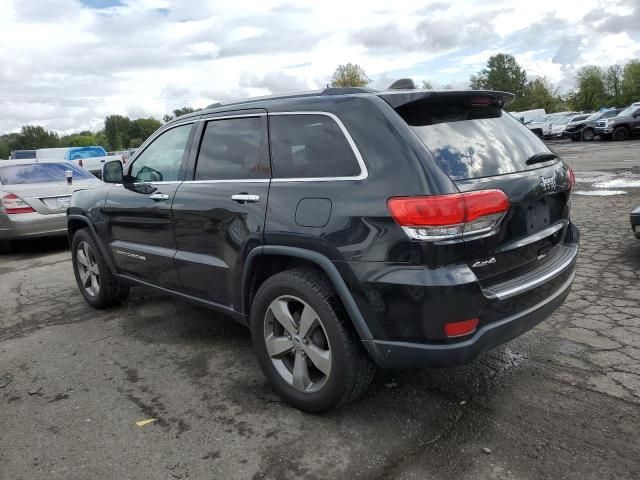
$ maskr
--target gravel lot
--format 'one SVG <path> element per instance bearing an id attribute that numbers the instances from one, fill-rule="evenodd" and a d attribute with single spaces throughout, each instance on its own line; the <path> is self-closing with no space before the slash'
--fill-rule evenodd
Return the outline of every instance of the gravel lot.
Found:
<path id="1" fill-rule="evenodd" d="M 123 307 L 102 313 L 86 307 L 75 285 L 65 239 L 25 242 L 0 261 L 0 479 L 224 479 L 407 478 L 432 479 L 583 479 L 637 478 L 640 473 L 640 245 L 629 229 L 628 211 L 640 204 L 640 188 L 623 188 L 625 194 L 601 196 L 574 195 L 572 216 L 582 231 L 582 249 L 573 291 L 564 306 L 540 326 L 468 366 L 446 370 L 381 371 L 364 399 L 323 417 L 304 414 L 283 404 L 271 393 L 252 354 L 249 332 L 217 314 L 138 287 Z M 640 141 L 583 143 L 553 142 L 553 146 L 577 170 L 580 191 L 592 192 L 594 179 L 640 179 L 630 167 L 640 167 Z M 151 418 L 158 421 L 141 427 L 135 422 Z"/>

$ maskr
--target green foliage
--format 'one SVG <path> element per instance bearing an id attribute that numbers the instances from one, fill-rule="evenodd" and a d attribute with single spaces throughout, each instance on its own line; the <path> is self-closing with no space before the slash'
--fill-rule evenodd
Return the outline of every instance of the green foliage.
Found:
<path id="1" fill-rule="evenodd" d="M 130 126 L 128 147 L 137 147 L 158 129 L 162 124 L 161 122 L 153 118 L 142 118 L 131 121 Z M 141 141 L 138 145 L 133 145 L 132 143 L 134 139 Z"/>
<path id="2" fill-rule="evenodd" d="M 539 77 L 531 81 L 527 82 L 519 103 L 521 110 L 529 110 L 539 108 L 544 108 L 546 112 L 552 112 L 559 111 L 564 108 L 564 104 L 563 100 L 559 95 L 557 89 L 544 77 Z"/>
<path id="3" fill-rule="evenodd" d="M 576 83 L 577 89 L 572 99 L 573 106 L 578 110 L 597 110 L 607 104 L 608 98 L 605 88 L 605 71 L 599 66 L 590 65 L 583 68 L 577 73 Z"/>
<path id="4" fill-rule="evenodd" d="M 5 160 L 9 158 L 11 150 L 8 140 L 3 136 L 3 137 L 0 137 L 0 160 Z"/>
<path id="5" fill-rule="evenodd" d="M 129 147 L 132 148 L 137 148 L 143 144 L 144 140 L 140 138 L 131 138 L 129 143 Z"/>
<path id="6" fill-rule="evenodd" d="M 79 132 L 81 133 L 62 136 L 60 139 L 60 145 L 67 147 L 75 147 L 90 146 L 97 145 L 96 139 L 94 135 L 90 132 Z"/>
<path id="7" fill-rule="evenodd" d="M 431 82 L 427 80 L 423 80 L 421 84 L 421 88 L 425 90 L 429 90 L 433 89 L 433 86 Z"/>
<path id="8" fill-rule="evenodd" d="M 611 105 L 620 105 L 624 103 L 622 92 L 622 86 L 623 70 L 622 66 L 616 64 L 608 67 L 604 73 L 603 81 L 604 81 L 605 92 Z"/>
<path id="9" fill-rule="evenodd" d="M 12 150 L 48 148 L 59 147 L 59 139 L 57 133 L 53 131 L 49 131 L 40 126 L 23 126 L 19 134 L 15 137 L 11 145 Z"/>
<path id="10" fill-rule="evenodd" d="M 371 82 L 362 67 L 356 64 L 348 63 L 347 64 L 338 66 L 332 76 L 331 87 L 367 87 Z"/>
<path id="11" fill-rule="evenodd" d="M 107 139 L 107 143 L 106 148 L 111 151 L 116 150 L 121 150 L 128 147 L 128 141 L 129 143 L 131 122 L 129 118 L 119 115 L 112 115 L 105 118 L 104 125 L 104 132 Z"/>
<path id="12" fill-rule="evenodd" d="M 640 101 L 640 59 L 636 58 L 628 62 L 623 69 L 621 87 L 621 94 L 625 104 L 630 104 L 634 102 Z"/>
<path id="13" fill-rule="evenodd" d="M 509 92 L 515 94 L 516 98 L 509 109 L 516 110 L 521 109 L 523 101 L 522 99 L 526 85 L 526 71 L 520 66 L 512 55 L 500 53 L 492 56 L 488 59 L 486 67 L 475 75 L 471 76 L 470 83 L 472 89 L 483 89 Z"/>

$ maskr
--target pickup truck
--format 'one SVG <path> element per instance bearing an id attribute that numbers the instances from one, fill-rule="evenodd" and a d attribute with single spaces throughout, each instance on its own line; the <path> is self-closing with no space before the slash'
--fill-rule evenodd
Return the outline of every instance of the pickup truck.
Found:
<path id="1" fill-rule="evenodd" d="M 74 147 L 50 148 L 40 149 L 36 151 L 36 158 L 39 160 L 68 160 L 90 172 L 96 177 L 101 178 L 102 166 L 106 161 L 118 159 L 122 161 L 122 156 L 109 156 L 104 148 L 100 146 L 86 146 L 84 147 Z"/>
<path id="2" fill-rule="evenodd" d="M 640 134 L 640 107 L 630 106 L 613 118 L 598 120 L 594 129 L 594 133 L 604 139 L 625 140 L 631 136 Z"/>

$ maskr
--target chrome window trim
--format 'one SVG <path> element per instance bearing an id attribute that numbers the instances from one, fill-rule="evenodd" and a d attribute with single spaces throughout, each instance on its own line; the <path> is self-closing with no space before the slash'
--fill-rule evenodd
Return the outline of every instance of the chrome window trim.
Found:
<path id="1" fill-rule="evenodd" d="M 360 174 L 354 176 L 332 177 L 312 177 L 290 178 L 274 178 L 272 173 L 272 177 L 271 181 L 274 183 L 301 182 L 341 181 L 354 181 L 368 179 L 368 171 L 363 158 L 349 132 L 339 118 L 334 113 L 323 111 L 288 111 L 286 112 L 270 112 L 268 116 L 301 115 L 322 115 L 333 119 L 341 130 L 353 152 L 360 167 Z"/>
<path id="2" fill-rule="evenodd" d="M 228 183 L 268 183 L 273 180 L 267 178 L 262 179 L 232 179 L 210 180 L 186 180 L 181 183 L 198 184 L 205 184 Z"/>
<path id="3" fill-rule="evenodd" d="M 262 117 L 267 116 L 267 113 L 259 112 L 260 113 L 242 114 L 237 114 L 222 116 L 216 116 L 201 118 L 197 121 L 206 122 L 225 119 L 241 118 L 256 117 Z"/>

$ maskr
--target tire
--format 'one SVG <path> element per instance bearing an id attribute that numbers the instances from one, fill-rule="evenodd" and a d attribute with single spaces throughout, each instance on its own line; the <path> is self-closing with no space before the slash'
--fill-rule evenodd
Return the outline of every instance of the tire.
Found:
<path id="1" fill-rule="evenodd" d="M 629 131 L 627 127 L 621 126 L 616 128 L 615 128 L 613 132 L 613 139 L 617 141 L 621 141 L 626 140 L 629 136 Z"/>
<path id="2" fill-rule="evenodd" d="M 2 240 L 4 241 L 0 241 L 0 253 L 5 254 L 10 253 L 11 249 L 11 241 L 9 240 Z"/>
<path id="3" fill-rule="evenodd" d="M 364 349 L 358 336 L 352 327 L 326 278 L 320 273 L 310 270 L 287 270 L 270 277 L 259 288 L 253 301 L 250 320 L 252 340 L 260 366 L 276 394 L 294 407 L 307 412 L 317 413 L 331 410 L 357 398 L 368 388 L 376 372 L 376 366 Z M 283 323 L 275 317 L 276 311 Z"/>
<path id="4" fill-rule="evenodd" d="M 120 283 L 111 273 L 92 235 L 87 229 L 83 228 L 78 230 L 73 236 L 71 253 L 74 273 L 79 290 L 87 303 L 97 309 L 105 309 L 120 304 L 128 297 L 129 287 Z"/>
<path id="5" fill-rule="evenodd" d="M 589 128 L 585 129 L 584 129 L 582 133 L 582 140 L 585 141 L 593 141 L 595 137 L 593 129 Z"/>

